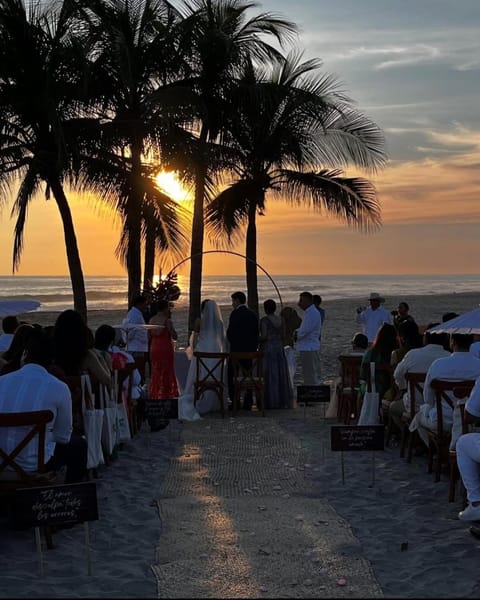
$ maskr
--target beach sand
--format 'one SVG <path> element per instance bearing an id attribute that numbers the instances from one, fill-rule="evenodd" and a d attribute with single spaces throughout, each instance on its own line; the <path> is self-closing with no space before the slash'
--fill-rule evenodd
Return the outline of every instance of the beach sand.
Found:
<path id="1" fill-rule="evenodd" d="M 322 304 L 326 312 L 326 318 L 322 334 L 322 375 L 325 380 L 330 379 L 338 374 L 338 356 L 342 351 L 351 349 L 350 342 L 354 334 L 362 329 L 355 323 L 356 307 L 362 305 L 369 305 L 365 297 L 336 300 L 330 301 L 326 298 Z M 399 296 L 386 299 L 385 308 L 389 311 L 397 308 L 399 301 L 406 301 L 410 307 L 410 313 L 418 323 L 426 325 L 430 322 L 441 322 L 442 315 L 447 312 L 463 313 L 478 307 L 480 299 L 480 294 L 472 293 L 427 296 Z M 101 324 L 120 325 L 126 314 L 126 311 L 95 310 L 89 312 L 88 321 L 89 326 L 94 330 Z M 187 310 L 174 308 L 172 316 L 178 335 L 177 349 L 184 348 L 188 343 L 188 315 Z M 31 323 L 36 322 L 42 325 L 53 325 L 58 313 L 38 312 L 21 315 L 21 319 Z M 221 306 L 224 323 L 227 325 L 231 307 L 227 306 Z M 297 312 L 301 317 L 302 311 L 297 308 Z"/>
<path id="2" fill-rule="evenodd" d="M 45 551 L 45 579 L 39 579 L 33 532 L 11 532 L 4 514 L 0 518 L 0 552 L 3 562 L 0 578 L 0 597 L 216 597 L 219 590 L 227 597 L 399 597 L 474 598 L 480 596 L 480 587 L 476 573 L 480 543 L 468 533 L 468 525 L 456 519 L 462 503 L 458 490 L 455 503 L 447 503 L 448 475 L 443 473 L 439 484 L 427 472 L 426 457 L 415 457 L 411 465 L 399 457 L 399 448 L 393 446 L 375 454 L 374 464 L 371 453 L 344 453 L 345 480 L 343 484 L 340 454 L 329 450 L 330 420 L 322 419 L 322 406 L 314 406 L 288 411 L 271 411 L 264 420 L 256 412 L 223 421 L 216 414 L 196 423 L 173 423 L 164 430 L 153 434 L 144 429 L 120 451 L 118 459 L 105 469 L 97 482 L 100 520 L 91 524 L 93 575 L 87 576 L 83 528 L 79 526 L 54 534 L 55 550 Z M 325 377 L 337 374 L 337 354 L 345 348 L 357 328 L 354 322 L 355 307 L 366 302 L 352 300 L 324 301 L 326 316 L 322 354 Z M 387 310 L 395 308 L 399 300 L 406 300 L 418 322 L 440 321 L 444 311 L 464 312 L 479 306 L 477 294 L 387 298 Z M 89 316 L 92 329 L 103 322 L 120 323 L 124 313 L 104 311 Z M 228 457 L 228 432 L 236 438 L 237 461 L 220 469 L 218 460 Z M 31 322 L 53 324 L 56 315 L 39 312 L 25 316 Z M 258 440 L 261 459 L 256 462 L 250 439 Z M 230 541 L 224 539 L 226 523 L 235 534 Z M 177 330 L 186 317 L 174 311 Z M 203 527 L 196 526 L 193 514 L 203 517 Z M 231 578 L 232 588 L 225 586 L 225 578 Z M 264 526 L 269 514 L 272 527 Z M 228 561 L 239 556 L 242 562 Z"/>

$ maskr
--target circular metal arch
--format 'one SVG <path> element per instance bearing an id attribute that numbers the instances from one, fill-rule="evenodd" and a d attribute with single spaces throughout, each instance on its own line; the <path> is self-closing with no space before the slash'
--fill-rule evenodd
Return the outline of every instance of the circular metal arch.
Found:
<path id="1" fill-rule="evenodd" d="M 280 310 L 284 309 L 283 308 L 283 303 L 281 295 L 279 290 L 276 284 L 273 279 L 267 271 L 258 263 L 245 255 L 238 252 L 227 250 L 208 250 L 197 254 L 191 255 L 180 261 L 171 268 L 170 271 L 171 272 L 175 270 L 180 266 L 186 262 L 191 260 L 193 257 L 202 256 L 206 254 L 217 253 L 225 253 L 240 257 L 248 261 L 253 263 L 265 274 L 272 284 L 278 296 L 280 304 Z"/>

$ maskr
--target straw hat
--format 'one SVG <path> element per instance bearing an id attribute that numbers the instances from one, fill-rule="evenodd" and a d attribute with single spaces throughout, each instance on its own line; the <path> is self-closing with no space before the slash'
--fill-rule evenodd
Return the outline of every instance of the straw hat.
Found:
<path id="1" fill-rule="evenodd" d="M 385 302 L 385 299 L 379 294 L 375 292 L 371 292 L 369 297 L 368 300 L 370 301 L 374 300 L 378 300 L 381 303 Z"/>

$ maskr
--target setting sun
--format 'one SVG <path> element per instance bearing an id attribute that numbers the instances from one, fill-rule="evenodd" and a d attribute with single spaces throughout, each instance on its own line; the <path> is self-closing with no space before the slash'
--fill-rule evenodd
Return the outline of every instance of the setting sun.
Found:
<path id="1" fill-rule="evenodd" d="M 165 193 L 178 202 L 185 202 L 189 200 L 189 191 L 182 185 L 177 176 L 176 172 L 172 171 L 161 171 L 156 176 L 156 182 L 159 188 Z"/>

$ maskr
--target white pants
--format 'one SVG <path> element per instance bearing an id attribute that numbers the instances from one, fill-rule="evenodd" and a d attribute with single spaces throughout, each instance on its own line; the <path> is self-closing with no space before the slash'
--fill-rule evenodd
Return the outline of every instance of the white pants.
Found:
<path id="1" fill-rule="evenodd" d="M 313 351 L 299 351 L 299 355 L 303 376 L 303 384 L 308 385 L 320 385 L 320 375 L 321 371 L 320 366 L 320 350 L 315 350 Z"/>
<path id="2" fill-rule="evenodd" d="M 469 433 L 460 436 L 457 441 L 456 446 L 458 468 L 467 492 L 467 496 L 469 503 L 480 501 L 480 433 Z"/>

